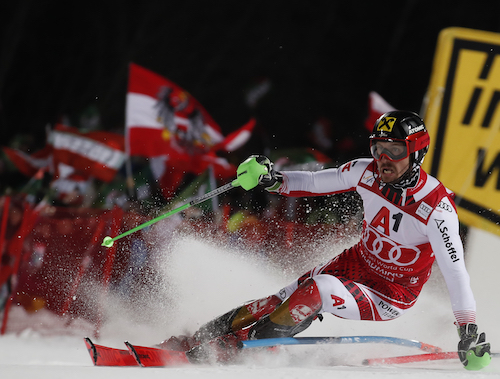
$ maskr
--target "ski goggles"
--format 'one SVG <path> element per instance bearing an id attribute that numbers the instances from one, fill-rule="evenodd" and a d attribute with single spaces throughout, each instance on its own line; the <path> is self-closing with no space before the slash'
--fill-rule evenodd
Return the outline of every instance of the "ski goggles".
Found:
<path id="1" fill-rule="evenodd" d="M 370 140 L 370 148 L 371 154 L 376 160 L 380 160 L 384 154 L 389 160 L 394 161 L 399 161 L 409 156 L 409 150 L 406 141 L 399 140 L 395 140 L 379 139 L 374 138 Z"/>

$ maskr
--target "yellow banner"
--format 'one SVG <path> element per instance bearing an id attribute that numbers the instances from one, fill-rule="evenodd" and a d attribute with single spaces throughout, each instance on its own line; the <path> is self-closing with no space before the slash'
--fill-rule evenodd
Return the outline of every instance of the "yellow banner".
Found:
<path id="1" fill-rule="evenodd" d="M 500 34 L 461 28 L 447 28 L 440 33 L 437 46 L 429 89 L 426 98 L 423 115 L 431 137 L 431 145 L 423 166 L 426 171 L 437 178 L 447 187 L 455 191 L 460 220 L 467 225 L 478 227 L 500 235 L 500 45 Z"/>

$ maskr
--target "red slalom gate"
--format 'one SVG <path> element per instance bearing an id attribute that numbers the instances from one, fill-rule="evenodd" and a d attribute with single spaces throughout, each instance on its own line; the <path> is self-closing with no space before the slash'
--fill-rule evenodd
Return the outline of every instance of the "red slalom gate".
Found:
<path id="1" fill-rule="evenodd" d="M 23 220 L 19 232 L 15 238 L 13 246 L 13 251 L 11 254 L 15 257 L 14 266 L 12 272 L 13 276 L 18 276 L 19 268 L 20 266 L 24 240 L 33 226 L 37 218 L 38 212 L 33 209 L 26 203 L 23 214 Z M 0 335 L 4 335 L 6 330 L 10 309 L 14 300 L 15 295 L 17 290 L 17 286 L 11 290 L 13 291 L 10 296 L 5 305 L 3 318 L 2 321 L 2 325 L 0 329 Z"/>

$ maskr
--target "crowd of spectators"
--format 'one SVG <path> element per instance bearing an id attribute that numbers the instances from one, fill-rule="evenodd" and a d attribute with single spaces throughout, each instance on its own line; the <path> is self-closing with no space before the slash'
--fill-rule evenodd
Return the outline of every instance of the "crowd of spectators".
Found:
<path id="1" fill-rule="evenodd" d="M 5 153 L 0 156 L 0 211 L 9 200 L 5 233 L 1 240 L 0 289 L 0 309 L 5 306 L 15 285 L 22 289 L 15 299 L 30 313 L 46 306 L 59 314 L 72 312 L 77 316 L 89 312 L 87 303 L 83 305 L 81 290 L 75 283 L 86 278 L 91 270 L 104 267 L 94 241 L 88 244 L 88 234 L 99 226 L 94 223 L 82 236 L 81 225 L 91 222 L 95 217 L 119 209 L 124 215 L 121 232 L 189 201 L 192 197 L 201 195 L 224 183 L 211 176 L 209 169 L 199 177 L 187 174 L 172 198 L 165 198 L 153 176 L 148 160 L 140 157 L 130 157 L 134 185 L 129 185 L 125 164 L 117 173 L 113 181 L 105 183 L 94 178 L 86 179 L 85 185 L 75 185 L 62 193 L 61 188 L 53 186 L 54 177 L 50 171 L 42 170 L 33 177 L 25 177 Z M 263 259 L 280 260 L 285 253 L 288 266 L 293 266 L 294 259 L 300 265 L 302 247 L 323 230 L 323 226 L 342 229 L 346 233 L 359 233 L 362 205 L 355 192 L 310 198 L 292 198 L 271 194 L 258 187 L 249 192 L 237 187 L 213 199 L 187 209 L 170 220 L 167 227 L 172 228 L 194 225 L 224 234 L 224 241 L 236 249 L 250 249 L 262 255 Z M 263 127 L 258 124 L 249 142 L 239 150 L 224 157 L 235 166 L 252 154 L 265 154 L 274 162 L 276 170 L 316 170 L 337 166 L 347 160 L 365 154 L 364 136 L 355 137 L 362 132 L 340 133 L 329 119 L 323 116 L 312 122 L 303 135 L 303 142 L 301 146 L 272 148 Z M 140 297 L 133 294 L 142 293 L 144 285 L 151 291 L 162 278 L 152 264 L 154 252 L 148 241 L 152 234 L 145 230 L 120 247 L 111 275 L 112 288 L 133 306 Z M 63 269 L 70 275 L 57 294 L 36 281 L 39 275 L 50 276 L 55 269 L 46 266 L 61 266 L 66 260 L 59 254 L 69 254 L 75 262 L 73 267 Z M 44 147 L 29 135 L 20 134 L 8 145 L 29 155 Z M 29 214 L 25 209 L 38 210 L 40 215 L 22 236 L 23 245 L 18 256 L 11 245 L 20 235 L 24 218 Z M 68 291 L 75 291 L 75 302 L 68 295 Z M 87 242 L 79 244 L 74 241 L 83 237 Z M 68 245 L 68 236 L 73 236 L 72 244 Z M 60 233 L 63 243 L 55 241 Z M 169 245 L 165 239 L 161 246 Z M 24 282 L 16 282 L 16 277 Z M 84 306 L 85 311 L 77 310 Z"/>

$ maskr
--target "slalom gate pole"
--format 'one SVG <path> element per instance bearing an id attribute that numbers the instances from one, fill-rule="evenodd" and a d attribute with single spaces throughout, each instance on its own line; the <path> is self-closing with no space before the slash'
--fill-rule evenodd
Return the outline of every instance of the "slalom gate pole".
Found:
<path id="1" fill-rule="evenodd" d="M 113 238 L 108 236 L 104 238 L 101 245 L 108 248 L 113 246 L 114 241 L 115 241 L 135 232 L 147 227 L 163 219 L 167 218 L 188 208 L 195 205 L 217 196 L 227 191 L 240 185 L 237 178 L 230 183 L 228 183 L 205 194 L 201 196 L 195 198 L 189 202 L 164 214 L 157 217 L 134 228 L 127 231 Z"/>
<path id="2" fill-rule="evenodd" d="M 10 196 L 5 196 L 4 199 L 3 211 L 2 214 L 0 230 L 0 252 L 4 251 L 4 247 L 6 230 L 7 225 L 9 216 L 9 210 L 10 206 L 11 198 Z M 0 268 L 2 266 L 1 262 L 0 264 Z"/>
<path id="3" fill-rule="evenodd" d="M 439 353 L 434 353 L 414 355 L 403 356 L 383 358 L 379 358 L 367 359 L 363 360 L 363 365 L 374 365 L 395 364 L 399 364 L 420 362 L 437 360 L 454 359 L 458 359 L 458 352 L 441 352 Z"/>
<path id="4" fill-rule="evenodd" d="M 438 353 L 433 353 L 413 355 L 393 357 L 379 358 L 367 359 L 363 360 L 363 365 L 370 365 L 399 364 L 421 362 L 432 361 L 436 360 L 459 359 L 457 352 L 440 352 Z M 490 357 L 500 357 L 500 353 L 490 353 Z"/>
<path id="5" fill-rule="evenodd" d="M 348 336 L 344 337 L 296 337 L 270 338 L 253 340 L 241 341 L 240 348 L 269 347 L 283 345 L 300 345 L 323 344 L 342 344 L 365 343 L 377 343 L 392 344 L 411 347 L 415 347 L 424 351 L 435 353 L 439 353 L 443 350 L 438 347 L 413 340 L 392 337 L 374 336 Z"/>
<path id="6" fill-rule="evenodd" d="M 23 219 L 19 228 L 14 237 L 14 242 L 15 242 L 11 248 L 11 253 L 14 257 L 14 266 L 12 270 L 12 275 L 18 278 L 18 274 L 23 250 L 23 244 L 26 237 L 35 224 L 39 213 L 36 209 L 31 208 L 28 204 L 25 204 L 23 215 Z M 12 288 L 4 307 L 2 323 L 0 329 L 0 335 L 5 335 L 10 309 L 16 295 L 16 287 L 20 284 L 17 281 Z"/>

